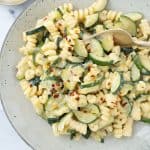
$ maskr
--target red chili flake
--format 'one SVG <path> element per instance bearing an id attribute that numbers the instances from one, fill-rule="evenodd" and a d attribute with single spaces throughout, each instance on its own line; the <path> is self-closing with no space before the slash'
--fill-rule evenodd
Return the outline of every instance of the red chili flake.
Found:
<path id="1" fill-rule="evenodd" d="M 78 102 L 80 98 L 78 97 L 75 98 Z"/>
<path id="2" fill-rule="evenodd" d="M 55 84 L 52 84 L 52 87 L 55 87 Z"/>
<path id="3" fill-rule="evenodd" d="M 52 97 L 57 98 L 59 97 L 59 94 L 56 94 Z"/>

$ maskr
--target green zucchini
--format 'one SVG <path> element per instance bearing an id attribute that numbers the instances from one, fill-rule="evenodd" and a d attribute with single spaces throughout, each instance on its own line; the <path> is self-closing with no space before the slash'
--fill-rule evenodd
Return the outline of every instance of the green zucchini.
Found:
<path id="1" fill-rule="evenodd" d="M 107 5 L 108 1 L 109 0 L 98 0 L 94 3 L 93 3 L 92 7 L 93 7 L 95 12 L 99 12 L 103 10 L 103 8 L 104 10 Z"/>
<path id="2" fill-rule="evenodd" d="M 123 15 L 129 18 L 135 22 L 141 20 L 143 18 L 143 14 L 138 12 L 130 12 Z"/>
<path id="3" fill-rule="evenodd" d="M 131 70 L 131 77 L 132 81 L 135 81 L 133 82 L 138 81 L 139 81 L 141 76 L 140 70 L 138 68 L 135 64 L 133 64 Z"/>
<path id="4" fill-rule="evenodd" d="M 122 105 L 126 114 L 129 115 L 131 114 L 132 109 L 132 105 L 127 97 L 123 97 L 122 101 Z"/>
<path id="5" fill-rule="evenodd" d="M 43 81 L 50 80 L 56 81 L 60 81 L 62 79 L 58 76 L 50 76 L 46 77 Z"/>
<path id="6" fill-rule="evenodd" d="M 150 71 L 150 58 L 148 56 L 144 55 L 139 55 L 139 58 L 142 65 L 144 69 L 147 69 L 145 70 Z"/>
<path id="7" fill-rule="evenodd" d="M 39 27 L 26 32 L 26 35 L 32 35 L 40 32 L 44 32 L 46 29 L 46 27 L 45 26 L 41 26 Z"/>
<path id="8" fill-rule="evenodd" d="M 84 23 L 85 27 L 85 28 L 89 28 L 93 26 L 97 23 L 99 16 L 97 12 L 96 14 L 88 15 L 86 18 Z"/>
<path id="9" fill-rule="evenodd" d="M 68 57 L 67 59 L 69 63 L 74 64 L 80 64 L 84 62 L 84 58 L 80 57 L 70 56 L 72 57 Z"/>
<path id="10" fill-rule="evenodd" d="M 75 49 L 76 54 L 82 57 L 87 57 L 88 55 L 88 53 L 85 47 L 85 46 L 84 42 L 80 40 L 76 40 L 75 43 L 74 49 Z"/>
<path id="11" fill-rule="evenodd" d="M 109 66 L 113 64 L 113 60 L 109 59 L 111 58 L 105 57 L 100 57 L 94 54 L 95 53 L 90 53 L 89 55 L 89 59 L 93 61 L 92 62 L 98 65 L 103 66 Z"/>
<path id="12" fill-rule="evenodd" d="M 150 118 L 144 118 L 144 117 L 140 120 L 145 123 L 149 123 L 150 125 Z"/>
<path id="13" fill-rule="evenodd" d="M 143 67 L 140 60 L 139 55 L 136 55 L 133 59 L 133 60 L 136 65 L 138 69 L 142 70 L 143 68 Z"/>
<path id="14" fill-rule="evenodd" d="M 122 78 L 120 73 L 119 72 L 115 72 L 115 76 L 112 82 L 111 91 L 113 93 L 119 92 L 117 91 L 120 89 L 122 85 Z"/>
<path id="15" fill-rule="evenodd" d="M 81 89 L 86 88 L 90 88 L 101 84 L 104 79 L 104 77 L 102 77 L 96 81 L 92 83 L 85 84 L 85 82 L 83 85 L 83 82 L 80 86 Z"/>
<path id="16" fill-rule="evenodd" d="M 95 39 L 92 39 L 90 43 L 91 49 L 91 53 L 93 53 L 97 55 L 98 56 L 103 56 L 104 54 L 104 52 L 102 47 L 99 41 Z"/>
<path id="17" fill-rule="evenodd" d="M 102 46 L 106 52 L 110 52 L 114 46 L 114 43 L 113 36 L 109 34 L 105 35 L 104 35 L 100 37 L 100 40 L 102 44 Z"/>
<path id="18" fill-rule="evenodd" d="M 129 18 L 125 16 L 121 16 L 118 22 L 115 23 L 115 28 L 120 28 L 125 30 L 131 34 L 132 36 L 136 36 L 137 32 L 137 28 L 135 22 L 133 21 Z"/>
<path id="19" fill-rule="evenodd" d="M 143 68 L 141 71 L 142 75 L 150 75 L 150 71 L 147 70 Z"/>
<path id="20" fill-rule="evenodd" d="M 100 110 L 98 106 L 94 104 L 89 104 L 85 107 L 81 108 L 80 109 L 79 111 L 75 111 L 73 112 L 75 116 L 78 121 L 85 124 L 89 124 L 93 122 L 99 118 L 100 114 Z"/>

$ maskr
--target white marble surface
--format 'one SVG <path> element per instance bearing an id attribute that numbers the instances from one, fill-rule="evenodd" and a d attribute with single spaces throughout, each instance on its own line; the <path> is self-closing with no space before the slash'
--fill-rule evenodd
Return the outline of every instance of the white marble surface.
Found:
<path id="1" fill-rule="evenodd" d="M 0 150 L 31 150 L 27 145 L 17 134 L 11 126 L 7 119 L 5 115 L 2 107 L 0 102 Z M 2 46 L 2 44 L 7 33 L 12 24 L 20 13 L 34 0 L 28 0 L 30 1 L 22 5 L 18 6 L 4 6 L 0 5 L 0 40 L 0 50 Z"/>

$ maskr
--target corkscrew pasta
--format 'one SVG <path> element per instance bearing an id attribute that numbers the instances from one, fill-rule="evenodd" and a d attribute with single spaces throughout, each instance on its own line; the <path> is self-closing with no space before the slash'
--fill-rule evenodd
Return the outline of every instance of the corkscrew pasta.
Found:
<path id="1" fill-rule="evenodd" d="M 51 125 L 55 136 L 65 135 L 69 135 L 71 139 L 79 140 L 82 136 L 87 139 L 90 137 L 98 141 L 104 142 L 106 136 L 112 135 L 116 138 L 127 137 L 132 135 L 133 126 L 135 121 L 142 121 L 150 124 L 150 49 L 136 46 L 130 47 L 122 47 L 116 44 L 112 35 L 106 35 L 100 38 L 94 38 L 89 41 L 83 42 L 83 39 L 95 33 L 99 33 L 111 29 L 121 28 L 129 32 L 133 37 L 147 41 L 150 39 L 150 26 L 147 20 L 143 18 L 143 14 L 135 12 L 125 13 L 119 11 L 106 9 L 107 0 L 96 0 L 92 5 L 87 8 L 74 10 L 72 3 L 65 4 L 56 8 L 43 18 L 38 20 L 35 28 L 23 33 L 23 38 L 25 45 L 19 50 L 23 56 L 16 67 L 17 71 L 16 76 L 25 95 L 31 102 L 37 114 L 47 121 Z"/>

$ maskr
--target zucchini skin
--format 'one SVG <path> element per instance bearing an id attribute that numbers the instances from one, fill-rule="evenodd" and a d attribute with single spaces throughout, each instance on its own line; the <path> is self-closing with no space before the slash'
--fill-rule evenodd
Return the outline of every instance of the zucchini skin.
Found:
<path id="1" fill-rule="evenodd" d="M 26 32 L 26 35 L 32 35 L 40 32 L 44 32 L 46 29 L 46 27 L 44 26 L 39 27 L 37 28 Z"/>
<path id="2" fill-rule="evenodd" d="M 150 118 L 142 118 L 141 120 L 142 122 L 150 124 Z"/>

